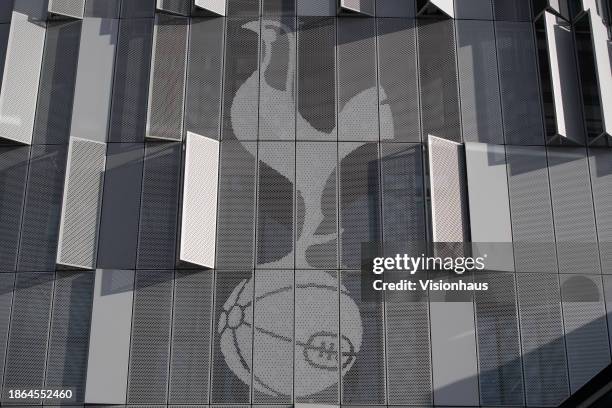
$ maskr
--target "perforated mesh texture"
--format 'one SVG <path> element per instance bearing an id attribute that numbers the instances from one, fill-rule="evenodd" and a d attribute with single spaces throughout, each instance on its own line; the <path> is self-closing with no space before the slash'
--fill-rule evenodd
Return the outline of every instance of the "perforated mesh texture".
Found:
<path id="1" fill-rule="evenodd" d="M 262 0 L 262 15 L 264 16 L 283 15 L 287 15 L 291 16 L 296 14 L 296 0 Z"/>
<path id="2" fill-rule="evenodd" d="M 183 15 L 189 15 L 191 6 L 189 0 L 157 0 L 157 8 L 172 13 Z"/>
<path id="3" fill-rule="evenodd" d="M 11 311 L 13 295 L 13 291 L 15 280 L 15 274 L 9 273 L 2 273 L 0 276 L 0 367 L 3 367 L 0 371 L 0 384 L 3 383 L 7 343 L 9 332 L 9 327 L 11 316 Z"/>
<path id="4" fill-rule="evenodd" d="M 72 17 L 83 18 L 83 13 L 85 2 L 85 0 L 49 0 L 48 10 L 53 13 L 67 16 Z M 88 3 L 90 3 L 94 0 L 88 0 Z"/>
<path id="5" fill-rule="evenodd" d="M 260 6 L 260 0 L 227 0 L 227 11 L 229 16 L 252 16 L 254 17 L 259 16 Z"/>
<path id="6" fill-rule="evenodd" d="M 523 21 L 529 21 L 531 17 L 530 3 L 526 1 L 506 0 L 493 0 L 494 16 L 496 20 Z"/>
<path id="7" fill-rule="evenodd" d="M 603 273 L 612 273 L 612 151 L 601 149 L 590 149 L 589 154 L 590 173 L 597 226 L 597 233 L 599 241 L 601 265 Z"/>
<path id="8" fill-rule="evenodd" d="M 120 12 L 120 6 L 121 0 L 87 0 L 85 4 L 85 9 L 84 13 L 85 17 L 110 18 L 119 18 Z M 127 0 L 130 1 L 134 0 Z"/>

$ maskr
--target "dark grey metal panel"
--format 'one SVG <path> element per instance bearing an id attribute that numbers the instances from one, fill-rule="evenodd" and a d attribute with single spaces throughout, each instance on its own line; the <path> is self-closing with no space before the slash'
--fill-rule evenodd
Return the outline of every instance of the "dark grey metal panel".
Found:
<path id="1" fill-rule="evenodd" d="M 293 361 L 294 347 L 294 309 L 295 295 L 293 270 L 256 270 L 255 275 L 255 293 L 253 355 L 253 403 L 292 403 L 294 367 Z"/>
<path id="2" fill-rule="evenodd" d="M 327 143 L 301 142 L 296 144 L 296 242 L 295 246 L 296 256 L 296 267 L 303 268 L 338 268 L 338 235 L 337 146 L 335 142 Z"/>
<path id="3" fill-rule="evenodd" d="M 36 117 L 34 125 L 33 144 L 62 144 L 67 143 L 69 138 L 79 51 L 79 46 L 82 24 L 80 20 L 70 22 L 49 22 L 47 26 L 36 112 Z"/>
<path id="4" fill-rule="evenodd" d="M 224 32 L 225 18 L 212 18 L 196 19 L 191 19 L 189 46 L 189 61 L 187 79 L 187 84 L 185 122 L 186 130 L 212 139 L 218 140 L 220 136 L 220 125 L 223 67 Z"/>
<path id="5" fill-rule="evenodd" d="M 418 21 L 418 45 L 420 80 L 421 108 L 423 131 L 425 137 L 430 135 L 454 141 L 461 141 L 460 117 L 456 65 L 455 46 L 454 23 L 452 19 L 443 20 L 425 19 Z"/>
<path id="6" fill-rule="evenodd" d="M 1 23 L 0 26 L 0 85 L 1 87 L 3 75 L 8 43 L 10 28 L 10 23 Z M 9 20 L 10 18 L 10 12 L 9 14 Z"/>
<path id="7" fill-rule="evenodd" d="M 508 180 L 511 218 L 515 258 L 516 272 L 557 272 L 557 263 L 554 239 L 553 221 L 546 153 L 543 147 L 506 146 L 507 163 L 509 167 Z"/>
<path id="8" fill-rule="evenodd" d="M 458 19 L 489 20 L 493 19 L 492 12 L 492 0 L 478 0 L 464 1 L 458 0 L 454 2 L 455 10 L 454 18 Z"/>
<path id="9" fill-rule="evenodd" d="M 0 272 L 13 272 L 16 268 L 19 243 L 19 234 L 21 226 L 21 219 L 23 211 L 23 202 L 25 191 L 27 170 L 30 151 L 29 147 L 0 147 L 0 249 Z"/>
<path id="10" fill-rule="evenodd" d="M 293 268 L 294 264 L 293 242 L 294 234 L 294 203 L 295 165 L 295 144 L 288 142 L 259 142 L 258 158 L 259 164 L 258 177 L 257 230 L 257 266 L 263 268 Z"/>
<path id="11" fill-rule="evenodd" d="M 259 140 L 294 140 L 296 125 L 296 94 L 295 90 L 296 80 L 296 39 L 297 35 L 295 19 L 287 17 L 283 18 L 267 18 L 262 21 L 262 32 L 267 33 L 262 39 L 262 60 L 259 96 Z M 276 33 L 271 36 L 272 32 Z"/>
<path id="12" fill-rule="evenodd" d="M 416 0 L 376 0 L 376 13 L 377 17 L 415 17 L 415 12 Z"/>
<path id="13" fill-rule="evenodd" d="M 486 274 L 475 274 L 475 281 L 489 284 L 489 290 L 475 293 L 475 305 L 477 334 L 479 358 L 479 368 L 480 398 L 483 405 L 497 406 L 502 405 L 522 405 L 524 401 L 522 363 L 519 337 L 517 304 L 514 275 L 494 272 Z"/>
<path id="14" fill-rule="evenodd" d="M 530 2 L 525 0 L 492 0 L 493 3 L 494 15 L 495 20 L 512 21 L 530 21 L 531 15 Z"/>
<path id="15" fill-rule="evenodd" d="M 85 381 L 87 369 L 90 323 L 94 282 L 94 275 L 89 272 L 58 272 L 56 276 L 51 327 L 47 357 L 45 388 L 69 389 L 73 391 L 73 403 L 83 403 L 85 394 Z M 60 399 L 44 401 L 47 403 L 62 403 Z"/>
<path id="16" fill-rule="evenodd" d="M 610 363 L 610 348 L 608 342 L 608 332 L 602 280 L 599 276 L 576 275 L 561 275 L 561 290 L 566 344 L 571 391 L 575 392 Z"/>
<path id="17" fill-rule="evenodd" d="M 542 114 L 542 108 L 540 103 L 538 77 L 533 33 L 531 24 L 527 22 L 510 22 L 500 21 L 495 23 L 495 32 L 496 36 L 502 111 L 505 140 L 506 144 L 529 145 L 544 145 Z M 513 0 L 513 4 L 517 3 Z"/>
<path id="18" fill-rule="evenodd" d="M 108 144 L 102 203 L 103 202 L 101 215 L 97 262 L 98 268 L 109 269 L 123 269 L 130 270 L 135 268 L 136 262 L 139 214 L 140 210 L 143 167 L 144 145 L 140 144 L 120 143 Z"/>
<path id="19" fill-rule="evenodd" d="M 337 11 L 337 0 L 297 0 L 297 16 L 335 16 Z"/>
<path id="20" fill-rule="evenodd" d="M 146 128 L 149 79 L 151 63 L 151 53 L 153 30 L 153 19 L 128 19 L 120 21 L 116 60 L 114 76 L 109 138 L 109 142 L 142 142 L 145 136 Z"/>
<path id="21" fill-rule="evenodd" d="M 137 269 L 172 269 L 176 264 L 176 247 L 180 182 L 181 156 L 181 143 L 148 143 L 145 148 L 145 157 L 139 227 Z"/>
<path id="22" fill-rule="evenodd" d="M 0 8 L 0 23 L 10 23 L 11 19 L 11 16 L 13 8 L 13 0 L 8 0 L 1 3 Z"/>
<path id="23" fill-rule="evenodd" d="M 389 140 L 407 142 L 419 142 L 421 138 L 420 131 L 416 44 L 416 28 L 414 19 L 386 18 L 377 20 L 378 34 L 378 44 L 379 84 L 380 137 L 381 141 Z"/>
<path id="24" fill-rule="evenodd" d="M 602 272 L 606 274 L 612 274 L 612 150 L 606 149 L 591 149 L 589 152 L 589 159 L 590 173 L 598 238 L 599 244 L 599 250 Z"/>
<path id="25" fill-rule="evenodd" d="M 235 141 L 222 141 L 220 155 L 218 208 L 217 255 L 216 264 L 218 269 L 227 270 L 252 268 L 254 261 L 254 243 L 256 195 L 255 187 L 256 181 L 257 163 L 255 159 L 257 146 L 255 142 L 242 143 Z"/>
<path id="26" fill-rule="evenodd" d="M 306 17 L 298 19 L 298 81 L 297 85 L 298 93 L 297 101 L 296 136 L 298 140 L 321 140 L 336 141 L 336 89 L 335 66 L 335 49 L 336 39 L 335 18 L 324 18 Z"/>
<path id="27" fill-rule="evenodd" d="M 150 403 L 165 404 L 167 400 L 172 306 L 174 271 L 136 271 L 135 285 L 129 370 L 127 403 Z"/>
<path id="28" fill-rule="evenodd" d="M 602 276 L 603 282 L 603 288 L 605 300 L 606 311 L 612 310 L 612 276 L 607 276 Z M 607 313 L 608 335 L 610 346 L 612 349 L 612 330 L 609 328 L 612 327 L 612 313 Z"/>
<path id="29" fill-rule="evenodd" d="M 84 13 L 85 17 L 113 18 L 119 18 L 120 12 L 120 7 L 122 0 L 86 0 L 85 5 Z M 127 0 L 127 2 L 134 1 L 132 0 Z"/>
<path id="30" fill-rule="evenodd" d="M 253 338 L 253 283 L 251 271 L 217 271 L 215 286 L 214 327 L 212 366 L 211 402 L 224 404 L 249 403 L 251 391 L 251 373 Z"/>
<path id="31" fill-rule="evenodd" d="M 11 328 L 8 341 L 4 377 L 4 384 L 2 398 L 3 403 L 9 399 L 8 391 L 12 389 L 44 389 L 45 364 L 53 288 L 53 273 L 24 273 L 16 274 L 16 280 L 11 319 Z M 30 399 L 29 402 L 40 404 L 40 400 Z"/>
<path id="32" fill-rule="evenodd" d="M 520 321 L 526 400 L 528 406 L 555 406 L 570 394 L 567 374 L 566 357 L 558 275 L 537 273 L 538 274 L 517 274 Z"/>
<path id="33" fill-rule="evenodd" d="M 227 0 L 227 15 L 231 17 L 232 16 L 247 16 L 258 17 L 260 10 L 260 0 Z"/>
<path id="34" fill-rule="evenodd" d="M 371 18 L 346 18 L 338 19 L 337 45 L 336 50 L 337 54 L 338 102 L 338 139 L 347 141 L 379 140 L 378 104 L 375 33 L 375 20 Z"/>
<path id="35" fill-rule="evenodd" d="M 238 17 L 226 19 L 226 33 L 224 95 L 222 130 L 224 139 L 257 140 L 258 119 L 259 81 L 259 43 L 260 23 L 258 19 L 253 17 Z"/>
<path id="36" fill-rule="evenodd" d="M 209 383 L 210 350 L 213 286 L 213 271 L 177 271 L 175 277 L 174 307 L 173 311 L 169 390 L 168 403 L 183 404 L 208 403 Z"/>
<path id="37" fill-rule="evenodd" d="M 121 18 L 153 18 L 155 12 L 156 0 L 126 0 L 121 2 L 121 12 L 120 14 Z"/>
<path id="38" fill-rule="evenodd" d="M 262 9 L 262 16 L 275 16 L 282 15 L 291 16 L 295 16 L 296 12 L 296 0 L 263 0 Z"/>
<path id="39" fill-rule="evenodd" d="M 2 273 L 0 276 L 0 368 L 0 384 L 3 384 L 6 353 L 11 318 L 11 314 L 13 298 L 13 292 L 15 281 L 15 274 L 9 273 Z"/>
<path id="40" fill-rule="evenodd" d="M 502 116 L 500 102 L 498 70 L 493 22 L 488 21 L 466 20 L 458 20 L 456 24 L 457 30 L 457 46 L 463 137 L 465 141 L 498 144 L 503 144 Z"/>
<path id="41" fill-rule="evenodd" d="M 170 140 L 182 140 L 184 131 L 184 108 L 189 20 L 182 17 L 166 16 L 158 13 L 155 21 L 149 92 L 147 126 L 147 138 Z"/>
<path id="42" fill-rule="evenodd" d="M 157 0 L 157 8 L 162 11 L 170 13 L 175 14 L 186 16 L 190 15 L 191 8 L 191 4 L 190 0 Z"/>
<path id="43" fill-rule="evenodd" d="M 559 268 L 559 273 L 600 273 L 599 252 L 593 207 L 593 197 L 591 189 L 586 149 L 582 148 L 548 148 L 548 159 L 552 202 Z"/>
<path id="44" fill-rule="evenodd" d="M 59 228 L 66 161 L 67 146 L 60 146 L 46 145 L 46 146 L 32 146 L 26 191 L 24 213 L 22 222 L 18 266 L 18 270 L 25 271 L 51 271 L 55 270 L 56 253 Z"/>
<path id="45" fill-rule="evenodd" d="M 378 145 L 374 143 L 343 142 L 339 144 L 338 148 L 340 179 L 339 177 L 340 219 L 340 234 L 341 267 L 345 268 L 358 269 L 361 264 L 362 243 L 381 241 L 381 219 Z"/>

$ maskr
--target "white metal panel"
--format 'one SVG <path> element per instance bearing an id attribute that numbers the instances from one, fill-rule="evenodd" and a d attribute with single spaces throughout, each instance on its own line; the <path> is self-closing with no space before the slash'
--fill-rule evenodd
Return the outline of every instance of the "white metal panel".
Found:
<path id="1" fill-rule="evenodd" d="M 344 10 L 361 14 L 373 16 L 374 14 L 374 0 L 340 0 L 340 7 Z"/>
<path id="2" fill-rule="evenodd" d="M 423 6 L 420 11 L 424 8 L 430 9 L 434 7 L 441 11 L 450 17 L 454 18 L 455 16 L 454 4 L 454 0 L 428 0 L 424 6 Z M 466 1 L 464 0 L 458 0 L 461 1 Z"/>
<path id="3" fill-rule="evenodd" d="M 195 6 L 202 9 L 222 16 L 226 15 L 227 0 L 195 0 Z"/>
<path id="4" fill-rule="evenodd" d="M 212 269 L 215 263 L 216 225 L 217 215 L 218 168 L 219 162 L 219 142 L 188 131 L 186 145 L 181 233 L 180 260 Z"/>
<path id="5" fill-rule="evenodd" d="M 0 138 L 6 139 L 26 144 L 31 144 L 36 108 L 37 98 L 44 46 L 46 27 L 45 23 L 30 20 L 28 16 L 17 12 L 13 12 L 10 26 L 9 37 L 0 96 Z"/>
<path id="6" fill-rule="evenodd" d="M 84 12 L 85 0 L 49 0 L 48 9 L 49 12 L 55 14 L 69 17 L 78 18 L 83 18 Z"/>

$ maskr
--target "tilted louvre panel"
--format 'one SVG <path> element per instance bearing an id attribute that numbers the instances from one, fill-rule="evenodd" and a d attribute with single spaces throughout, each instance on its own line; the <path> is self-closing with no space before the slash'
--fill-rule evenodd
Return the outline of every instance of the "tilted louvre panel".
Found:
<path id="1" fill-rule="evenodd" d="M 195 19 L 191 19 L 189 47 L 189 61 L 187 83 L 186 106 L 186 130 L 213 139 L 220 139 L 220 122 L 222 89 L 224 37 L 225 19 L 217 18 Z"/>
<path id="2" fill-rule="evenodd" d="M 188 132 L 187 137 L 183 186 L 180 255 L 181 260 L 205 267 L 213 268 L 215 264 L 215 252 L 217 221 L 217 197 L 219 177 L 219 142 Z"/>
<path id="3" fill-rule="evenodd" d="M 264 268 L 269 264 L 273 264 L 275 268 L 284 267 L 293 268 L 294 262 L 293 250 L 294 228 L 294 196 L 295 174 L 295 144 L 286 142 L 260 142 L 259 146 L 258 155 L 259 164 L 257 218 L 257 265 Z"/>
<path id="4" fill-rule="evenodd" d="M 190 0 L 157 0 L 157 8 L 161 10 L 166 11 L 170 13 L 184 15 L 189 15 L 190 11 Z"/>
<path id="5" fill-rule="evenodd" d="M 146 131 L 147 109 L 153 27 L 153 19 L 127 19 L 120 21 L 116 61 L 113 85 L 113 100 L 112 104 L 109 139 L 110 142 L 143 142 Z"/>
<path id="6" fill-rule="evenodd" d="M 195 404 L 208 402 L 209 383 L 210 349 L 213 285 L 213 271 L 177 271 L 175 277 L 174 311 L 173 311 L 171 356 L 169 390 L 169 403 L 184 403 Z"/>
<path id="7" fill-rule="evenodd" d="M 29 156 L 29 147 L 0 147 L 0 209 L 0 249 L 0 272 L 12 272 L 16 268 L 19 243 L 19 231 L 21 227 L 20 223 L 23 210 L 23 202 L 26 185 L 26 179 Z"/>
<path id="8" fill-rule="evenodd" d="M 84 402 L 86 372 L 88 351 L 94 275 L 88 272 L 75 273 L 71 272 L 58 272 L 56 276 L 50 337 L 49 341 L 45 384 L 46 388 L 72 389 L 75 402 Z M 56 403 L 62 400 L 55 400 Z"/>
<path id="9" fill-rule="evenodd" d="M 366 15 L 374 16 L 374 6 L 375 0 L 340 0 L 340 6 L 350 12 L 354 12 Z"/>
<path id="10" fill-rule="evenodd" d="M 496 272 L 485 274 L 475 274 L 476 282 L 489 282 L 489 291 L 476 292 L 475 303 L 477 333 L 479 357 L 480 387 L 481 403 L 489 405 L 523 405 L 523 389 L 522 363 L 518 327 L 518 317 L 514 276 L 510 274 L 503 274 Z"/>
<path id="11" fill-rule="evenodd" d="M 69 149 L 60 228 L 57 263 L 62 265 L 90 269 L 95 269 L 96 263 L 99 226 L 105 164 L 106 144 L 76 138 L 72 138 Z"/>
<path id="12" fill-rule="evenodd" d="M 430 337 L 429 303 L 425 292 L 393 291 L 386 294 L 385 298 L 386 344 L 388 403 L 393 404 L 428 405 L 432 404 L 432 377 Z M 404 272 L 386 272 L 389 281 L 398 281 L 404 278 Z"/>
<path id="13" fill-rule="evenodd" d="M 375 20 L 371 18 L 340 18 L 338 22 L 337 42 L 338 86 L 338 139 L 351 141 L 379 140 L 377 73 L 376 67 Z"/>
<path id="14" fill-rule="evenodd" d="M 44 389 L 45 364 L 53 284 L 53 273 L 24 273 L 16 274 L 16 280 L 11 319 L 11 325 L 7 349 L 2 402 L 9 400 L 8 390 L 15 389 Z M 38 400 L 29 400 L 33 403 Z"/>
<path id="15" fill-rule="evenodd" d="M 70 17 L 81 18 L 83 17 L 84 10 L 85 0 L 49 0 L 48 9 L 51 13 Z"/>
<path id="16" fill-rule="evenodd" d="M 137 271 L 135 284 L 128 386 L 127 403 L 151 403 L 164 404 L 167 400 L 172 304 L 173 288 L 173 271 Z"/>
<path id="17" fill-rule="evenodd" d="M 18 261 L 18 270 L 23 271 L 51 271 L 55 270 L 57 243 L 61 211 L 67 146 L 58 145 L 32 146 L 30 161 L 23 219 L 21 229 L 20 247 Z"/>
<path id="18" fill-rule="evenodd" d="M 225 16 L 226 12 L 227 4 L 227 0 L 195 0 L 194 3 L 195 7 L 200 8 L 207 12 L 222 16 Z"/>
<path id="19" fill-rule="evenodd" d="M 495 20 L 512 21 L 529 21 L 531 17 L 530 3 L 526 1 L 506 0 L 492 0 L 493 2 L 494 14 Z"/>
<path id="20" fill-rule="evenodd" d="M 467 235 L 467 200 L 465 188 L 465 161 L 462 145 L 436 137 L 429 136 L 429 171 L 431 194 L 431 203 L 433 238 L 433 242 L 463 242 Z"/>
<path id="21" fill-rule="evenodd" d="M 342 403 L 367 404 L 385 404 L 385 362 L 381 355 L 384 350 L 384 326 L 383 297 L 382 293 L 375 294 L 362 292 L 361 271 L 342 271 L 341 276 L 341 283 L 346 291 L 340 297 L 340 336 L 350 339 L 354 348 L 355 333 L 361 330 L 362 334 L 360 349 L 350 370 L 343 375 L 342 382 Z M 344 360 L 351 357 L 352 349 L 345 340 L 340 342 L 341 353 Z"/>
<path id="22" fill-rule="evenodd" d="M 532 147 L 506 146 L 507 161 L 509 166 L 508 175 L 508 181 L 512 228 L 515 258 L 516 272 L 557 272 L 556 250 L 554 243 L 554 233 L 546 154 L 543 147 Z"/>
<path id="23" fill-rule="evenodd" d="M 337 144 L 321 142 L 298 142 L 296 146 L 296 252 L 296 267 L 303 268 L 338 268 L 338 228 L 337 163 Z"/>
<path id="24" fill-rule="evenodd" d="M 183 132 L 184 104 L 185 85 L 186 81 L 187 46 L 189 23 L 187 18 L 157 15 L 154 31 L 149 93 L 147 128 L 147 137 L 151 138 L 171 140 L 182 140 Z"/>
<path id="25" fill-rule="evenodd" d="M 610 348 L 608 342 L 608 335 L 603 287 L 601 278 L 582 275 L 561 275 L 561 283 L 564 323 L 571 391 L 575 392 L 610 363 Z"/>
<path id="26" fill-rule="evenodd" d="M 593 206 L 593 198 L 590 183 L 589 170 L 585 148 L 549 148 L 548 152 L 551 192 L 559 268 L 559 273 L 600 273 L 599 255 Z"/>
<path id="27" fill-rule="evenodd" d="M 9 273 L 2 273 L 0 276 L 0 368 L 0 388 L 3 383 L 5 362 L 6 355 L 7 341 L 9 333 L 13 296 L 13 292 L 15 280 L 15 274 Z"/>
<path id="28" fill-rule="evenodd" d="M 459 101 L 457 85 L 457 77 L 455 55 L 455 40 L 453 19 L 445 20 L 418 20 L 418 46 L 419 58 L 423 132 L 425 136 L 431 135 L 454 141 L 461 141 L 459 110 Z"/>
<path id="29" fill-rule="evenodd" d="M 297 33 L 295 27 L 295 20 L 291 18 L 267 18 L 262 21 L 262 32 L 278 31 L 276 40 L 272 41 L 265 35 L 262 44 L 262 59 L 270 58 L 270 62 L 262 72 L 260 80 L 259 111 L 259 140 L 294 140 L 296 125 L 295 119 L 296 111 L 296 41 Z"/>
<path id="30" fill-rule="evenodd" d="M 249 403 L 251 391 L 252 335 L 253 310 L 252 306 L 254 290 L 253 290 L 252 271 L 217 271 L 215 285 L 215 304 L 214 308 L 212 369 L 211 402 L 227 404 L 238 403 Z M 232 309 L 239 307 L 244 307 L 244 311 L 239 321 L 233 320 L 233 330 L 228 324 L 228 315 Z"/>
<path id="31" fill-rule="evenodd" d="M 374 143 L 354 143 L 344 142 L 339 144 L 338 150 L 340 161 L 339 165 L 340 177 L 340 238 L 341 266 L 345 268 L 358 269 L 361 264 L 362 243 L 381 241 L 381 231 L 378 145 Z"/>
<path id="32" fill-rule="evenodd" d="M 532 25 L 527 22 L 514 22 L 496 21 L 495 26 L 502 111 L 505 142 L 509 144 L 528 145 L 537 144 L 541 146 L 544 142 L 542 112 L 539 93 L 538 75 Z"/>
<path id="33" fill-rule="evenodd" d="M 257 166 L 255 158 L 256 142 L 241 143 L 236 141 L 223 141 L 221 145 L 219 177 L 218 220 L 216 263 L 218 269 L 230 269 L 252 268 L 254 261 L 254 240 L 256 195 L 255 190 Z M 255 153 L 249 153 L 244 147 Z"/>
<path id="34" fill-rule="evenodd" d="M 493 23 L 489 21 L 465 20 L 458 20 L 457 25 L 457 42 L 458 64 L 461 102 L 463 137 L 465 141 L 503 144 L 503 137 L 498 74 Z"/>
<path id="35" fill-rule="evenodd" d="M 47 27 L 40 83 L 36 111 L 36 117 L 34 125 L 33 144 L 67 144 L 70 133 L 70 129 L 79 51 L 79 44 L 82 24 L 80 20 L 70 22 L 49 22 Z"/>
<path id="36" fill-rule="evenodd" d="M 528 406 L 555 406 L 568 396 L 568 384 L 565 348 L 564 344 L 558 274 L 518 274 L 518 293 L 521 336 L 526 398 Z"/>
<path id="37" fill-rule="evenodd" d="M 13 11 L 6 56 L 2 85 L 0 93 L 0 137 L 26 144 L 31 144 L 35 116 L 35 112 L 44 46 L 46 27 L 45 23 L 41 22 L 30 21 L 26 15 Z"/>
<path id="38" fill-rule="evenodd" d="M 597 230 L 600 250 L 601 267 L 604 274 L 608 274 L 612 273 L 612 150 L 604 149 L 591 149 L 589 152 L 590 175 L 591 179 Z"/>
<path id="39" fill-rule="evenodd" d="M 301 140 L 327 140 L 332 141 L 336 140 L 336 114 L 335 41 L 336 34 L 335 19 L 329 18 L 304 17 L 298 19 L 298 74 L 297 95 L 296 139 Z"/>
<path id="40" fill-rule="evenodd" d="M 181 158 L 181 145 L 177 143 L 148 143 L 145 148 L 145 157 L 140 217 L 137 264 L 137 269 L 171 269 L 176 265 L 175 244 L 177 235 Z"/>
<path id="41" fill-rule="evenodd" d="M 288 403 L 292 401 L 294 369 L 293 359 L 294 347 L 294 309 L 295 295 L 293 270 L 256 270 L 255 275 L 255 297 L 256 301 L 254 310 L 253 371 L 254 403 Z"/>
<path id="42" fill-rule="evenodd" d="M 226 36 L 225 61 L 224 65 L 225 77 L 223 86 L 224 90 L 223 121 L 223 139 L 257 140 L 258 117 L 259 77 L 259 42 L 260 22 L 255 18 L 227 18 L 226 23 Z"/>
<path id="43" fill-rule="evenodd" d="M 396 141 L 417 142 L 421 140 L 420 129 L 417 67 L 416 54 L 416 28 L 414 19 L 385 18 L 377 20 L 378 30 L 378 55 L 380 87 L 379 91 L 380 107 L 380 138 L 382 142 L 390 139 Z"/>

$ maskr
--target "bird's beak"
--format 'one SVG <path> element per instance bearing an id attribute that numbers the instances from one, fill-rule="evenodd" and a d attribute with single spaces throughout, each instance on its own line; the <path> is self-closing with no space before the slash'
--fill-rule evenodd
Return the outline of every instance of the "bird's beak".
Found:
<path id="1" fill-rule="evenodd" d="M 242 24 L 242 28 L 250 30 L 256 33 L 259 33 L 260 29 L 260 24 L 258 20 L 254 20 L 256 21 L 252 21 L 243 25 Z"/>

